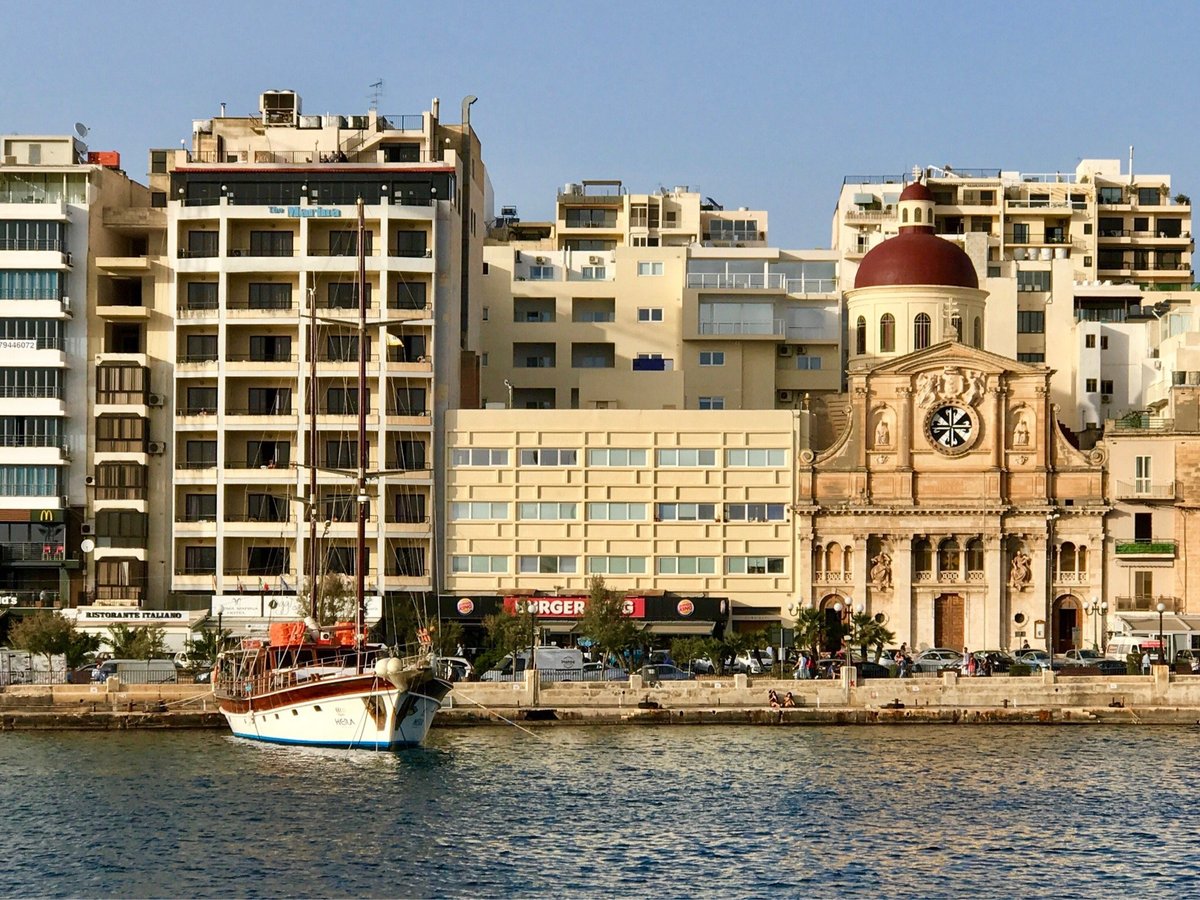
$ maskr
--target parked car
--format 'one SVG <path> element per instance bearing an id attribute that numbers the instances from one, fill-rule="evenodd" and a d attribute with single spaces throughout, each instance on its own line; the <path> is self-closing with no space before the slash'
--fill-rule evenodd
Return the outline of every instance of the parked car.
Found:
<path id="1" fill-rule="evenodd" d="M 1064 655 L 1066 665 L 1087 666 L 1094 665 L 1100 660 L 1105 659 L 1104 655 L 1098 650 L 1083 648 L 1069 650 Z"/>
<path id="2" fill-rule="evenodd" d="M 690 673 L 672 664 L 649 664 L 642 666 L 640 673 L 647 684 L 657 681 L 691 680 L 694 676 Z"/>
<path id="3" fill-rule="evenodd" d="M 715 674 L 715 666 L 712 660 L 707 657 L 702 657 L 691 660 L 690 665 L 691 671 L 696 675 L 710 675 Z"/>
<path id="4" fill-rule="evenodd" d="M 628 677 L 628 673 L 619 667 L 607 666 L 600 661 L 583 663 L 583 680 L 622 680 Z"/>
<path id="5" fill-rule="evenodd" d="M 953 669 L 961 665 L 962 659 L 962 653 L 946 648 L 929 648 L 917 654 L 913 660 L 913 672 L 937 673 L 945 669 Z"/>
<path id="6" fill-rule="evenodd" d="M 451 682 L 467 681 L 474 672 L 473 665 L 463 657 L 451 656 L 445 656 L 437 658 L 437 672 L 439 676 Z"/>

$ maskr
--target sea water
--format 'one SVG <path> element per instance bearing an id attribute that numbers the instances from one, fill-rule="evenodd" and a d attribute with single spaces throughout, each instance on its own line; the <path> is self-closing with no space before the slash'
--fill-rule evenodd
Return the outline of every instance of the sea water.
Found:
<path id="1" fill-rule="evenodd" d="M 394 754 L 277 747 L 241 741 L 220 732 L 0 734 L 0 893 L 10 896 L 353 896 L 740 897 L 1183 896 L 1200 892 L 1195 759 L 1200 727 L 998 726 L 876 727 L 551 727 L 527 733 L 508 727 L 433 730 L 426 748 Z"/>

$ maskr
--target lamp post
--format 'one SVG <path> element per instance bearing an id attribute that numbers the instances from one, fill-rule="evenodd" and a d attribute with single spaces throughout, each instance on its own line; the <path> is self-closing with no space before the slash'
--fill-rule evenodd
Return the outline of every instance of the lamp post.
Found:
<path id="1" fill-rule="evenodd" d="M 1106 619 L 1108 605 L 1106 601 L 1101 601 L 1098 597 L 1093 596 L 1087 609 L 1093 616 L 1094 636 L 1094 648 L 1103 652 L 1103 648 L 1100 639 L 1101 631 L 1100 627 L 1101 623 L 1101 619 Z"/>
<path id="2" fill-rule="evenodd" d="M 1047 648 L 1050 669 L 1053 670 L 1054 643 L 1053 611 L 1054 577 L 1054 533 L 1055 523 L 1060 514 L 1056 511 L 1052 511 L 1047 514 L 1046 567 L 1046 574 L 1045 627 Z"/>
<path id="3" fill-rule="evenodd" d="M 1159 624 L 1158 633 L 1159 649 L 1159 665 L 1164 664 L 1164 646 L 1163 641 L 1164 637 L 1163 630 L 1163 618 L 1166 608 L 1165 604 L 1160 601 L 1156 606 L 1156 610 L 1158 614 Z"/>
<path id="4" fill-rule="evenodd" d="M 834 609 L 838 615 L 839 625 L 844 624 L 844 613 L 848 606 L 848 602 L 845 604 L 840 600 L 834 603 Z M 841 636 L 842 645 L 846 652 L 848 662 L 849 660 L 849 649 L 844 632 Z"/>

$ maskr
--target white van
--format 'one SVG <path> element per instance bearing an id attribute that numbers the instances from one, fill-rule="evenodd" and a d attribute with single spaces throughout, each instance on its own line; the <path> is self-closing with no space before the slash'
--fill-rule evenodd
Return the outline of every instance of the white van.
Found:
<path id="1" fill-rule="evenodd" d="M 536 666 L 539 671 L 546 673 L 545 678 L 561 680 L 578 680 L 583 674 L 583 653 L 578 648 L 536 647 Z M 497 667 L 487 671 L 481 677 L 481 681 L 509 681 L 522 679 L 525 671 L 529 666 L 529 650 L 519 652 L 515 655 L 509 654 L 502 658 Z"/>

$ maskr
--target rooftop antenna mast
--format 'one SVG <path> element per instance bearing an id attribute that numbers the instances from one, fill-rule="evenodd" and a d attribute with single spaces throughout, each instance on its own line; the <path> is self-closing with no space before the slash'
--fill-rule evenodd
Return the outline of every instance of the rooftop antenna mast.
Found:
<path id="1" fill-rule="evenodd" d="M 370 98 L 371 102 L 370 109 L 377 111 L 379 107 L 379 102 L 382 98 L 384 86 L 384 80 L 381 78 L 369 85 L 371 92 Z"/>

